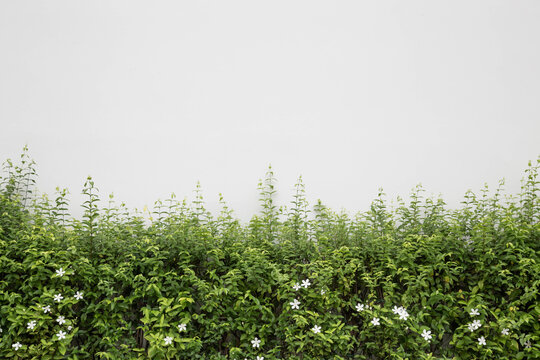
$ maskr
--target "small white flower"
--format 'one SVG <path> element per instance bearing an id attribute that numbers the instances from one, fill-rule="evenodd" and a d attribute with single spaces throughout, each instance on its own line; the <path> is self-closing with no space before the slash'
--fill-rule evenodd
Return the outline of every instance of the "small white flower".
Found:
<path id="1" fill-rule="evenodd" d="M 59 331 L 57 334 L 57 336 L 59 340 L 64 339 L 65 339 L 66 334 L 67 333 L 63 331 Z"/>
<path id="2" fill-rule="evenodd" d="M 302 286 L 305 288 L 309 287 L 311 284 L 309 279 L 304 280 L 302 282 Z"/>
<path id="3" fill-rule="evenodd" d="M 56 271 L 57 276 L 62 277 L 64 274 L 65 276 L 65 270 L 64 272 L 63 268 L 61 268 L 57 270 Z"/>
<path id="4" fill-rule="evenodd" d="M 358 303 L 356 306 L 356 310 L 359 312 L 364 311 L 365 305 L 363 304 Z"/>
<path id="5" fill-rule="evenodd" d="M 323 289 L 322 288 L 320 292 L 322 296 L 323 295 L 325 294 L 325 290 Z"/>
<path id="6" fill-rule="evenodd" d="M 33 321 L 28 322 L 27 327 L 27 329 L 32 330 L 33 330 L 36 325 L 36 321 L 35 320 L 31 320 Z"/>
<path id="7" fill-rule="evenodd" d="M 402 308 L 400 306 L 399 308 L 396 306 L 394 306 L 393 310 L 392 308 L 393 313 L 397 315 L 398 314 L 400 314 Z"/>
<path id="8" fill-rule="evenodd" d="M 289 303 L 291 305 L 291 309 L 299 309 L 299 305 L 300 303 L 297 299 L 293 299 L 295 300 Z"/>
<path id="9" fill-rule="evenodd" d="M 259 348 L 260 346 L 261 340 L 259 340 L 256 336 L 251 342 L 253 347 L 255 348 Z"/>
<path id="10" fill-rule="evenodd" d="M 484 337 L 483 336 L 479 338 L 478 339 L 479 345 L 486 345 L 486 341 Z"/>
<path id="11" fill-rule="evenodd" d="M 504 328 L 501 332 L 502 335 L 509 335 L 509 330 L 508 328 Z"/>
<path id="12" fill-rule="evenodd" d="M 56 321 L 61 325 L 65 323 L 65 319 L 64 316 L 59 316 Z"/>
<path id="13" fill-rule="evenodd" d="M 320 333 L 321 329 L 321 327 L 317 325 L 316 325 L 311 329 L 315 334 Z"/>
<path id="14" fill-rule="evenodd" d="M 431 337 L 432 339 L 431 331 L 429 330 L 424 329 L 421 335 L 424 339 L 425 341 L 430 342 Z"/>
<path id="15" fill-rule="evenodd" d="M 406 319 L 410 316 L 409 315 L 406 311 L 402 313 L 401 313 L 399 318 L 401 319 L 399 320 L 408 320 Z"/>
<path id="16" fill-rule="evenodd" d="M 172 342 L 173 338 L 169 336 L 168 336 L 166 337 L 165 337 L 164 341 L 165 345 L 169 345 L 173 343 Z"/>
<path id="17" fill-rule="evenodd" d="M 477 329 L 476 328 L 473 323 L 470 323 L 467 325 L 469 330 L 472 332 L 473 332 Z"/>
<path id="18" fill-rule="evenodd" d="M 58 295 L 54 295 L 54 299 L 56 302 L 60 302 L 63 298 L 64 297 L 60 294 L 56 294 Z"/>
<path id="19" fill-rule="evenodd" d="M 51 311 L 51 309 L 49 305 L 47 306 L 42 307 L 42 310 L 45 312 L 43 313 L 47 313 Z"/>
<path id="20" fill-rule="evenodd" d="M 528 340 L 524 343 L 525 347 L 525 348 L 530 349 L 532 344 L 531 344 L 530 340 Z"/>
<path id="21" fill-rule="evenodd" d="M 476 309 L 472 309 L 470 312 L 470 316 L 478 316 L 479 314 L 478 310 Z"/>
<path id="22" fill-rule="evenodd" d="M 12 344 L 12 346 L 15 350 L 16 351 L 17 351 L 23 346 L 19 343 L 21 342 L 16 342 L 18 343 Z"/>
<path id="23" fill-rule="evenodd" d="M 70 324 L 67 328 L 68 331 L 71 331 L 72 330 L 72 326 Z"/>
<path id="24" fill-rule="evenodd" d="M 256 360 L 264 360 L 264 357 L 262 356 L 257 356 Z"/>
<path id="25" fill-rule="evenodd" d="M 187 324 L 183 323 L 178 325 L 179 331 L 186 331 L 186 325 Z"/>
<path id="26" fill-rule="evenodd" d="M 300 283 L 295 283 L 295 285 L 293 287 L 294 290 L 297 291 L 302 287 L 298 284 Z"/>
<path id="27" fill-rule="evenodd" d="M 76 291 L 78 292 L 74 295 L 75 299 L 79 300 L 83 299 L 83 293 L 78 291 Z"/>
<path id="28" fill-rule="evenodd" d="M 379 318 L 375 318 L 377 317 L 373 318 L 371 322 L 374 326 L 378 326 L 380 325 Z"/>

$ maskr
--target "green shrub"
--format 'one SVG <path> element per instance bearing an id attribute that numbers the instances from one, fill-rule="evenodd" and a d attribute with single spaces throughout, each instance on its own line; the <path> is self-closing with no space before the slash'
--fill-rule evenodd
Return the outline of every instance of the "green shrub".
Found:
<path id="1" fill-rule="evenodd" d="M 262 359 L 540 359 L 540 307 L 537 294 L 540 283 L 540 237 L 537 165 L 529 164 L 520 195 L 501 200 L 501 187 L 490 197 L 486 187 L 479 196 L 467 191 L 462 208 L 449 211 L 441 199 L 423 199 L 421 186 L 414 188 L 409 205 L 400 200 L 398 208 L 388 209 L 382 190 L 368 211 L 351 217 L 345 213 L 334 213 L 320 202 L 310 211 L 300 177 L 290 208 L 276 208 L 274 180 L 271 168 L 259 184 L 262 211 L 243 226 L 221 198 L 223 210 L 216 219 L 205 209 L 199 184 L 195 203 L 178 202 L 174 195 L 164 202 L 158 200 L 151 214 L 130 213 L 110 196 L 107 207 L 99 207 L 101 201 L 91 177 L 84 184 L 84 215 L 80 221 L 67 215 L 67 190 L 58 189 L 54 201 L 34 193 L 35 166 L 24 149 L 19 166 L 7 160 L 0 186 L 0 358 L 12 359 Z"/>

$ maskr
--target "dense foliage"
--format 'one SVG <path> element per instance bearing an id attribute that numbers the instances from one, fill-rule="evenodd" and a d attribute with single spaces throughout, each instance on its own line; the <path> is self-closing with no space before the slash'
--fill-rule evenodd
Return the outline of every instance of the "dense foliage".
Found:
<path id="1" fill-rule="evenodd" d="M 540 282 L 539 200 L 537 174 L 539 161 L 526 169 L 521 194 L 503 197 L 502 184 L 491 196 L 486 186 L 479 195 L 467 191 L 460 210 L 447 210 L 443 199 L 423 198 L 420 185 L 413 190 L 409 204 L 398 198 L 398 207 L 387 206 L 382 190 L 367 212 L 352 216 L 331 211 L 320 202 L 309 208 L 300 177 L 290 207 L 276 207 L 274 178 L 271 168 L 259 185 L 262 211 L 246 224 L 241 224 L 222 200 L 223 211 L 215 218 L 205 208 L 199 185 L 194 203 L 171 199 L 156 202 L 153 211 L 132 214 L 124 205 L 116 205 L 111 195 L 104 205 L 91 178 L 84 183 L 84 216 L 78 221 L 67 214 L 67 190 L 58 189 L 54 201 L 34 190 L 36 170 L 25 150 L 19 165 L 6 160 L 0 190 L 0 358 L 35 359 L 132 359 L 136 358 L 175 359 L 540 359 L 540 309 L 538 293 Z"/>

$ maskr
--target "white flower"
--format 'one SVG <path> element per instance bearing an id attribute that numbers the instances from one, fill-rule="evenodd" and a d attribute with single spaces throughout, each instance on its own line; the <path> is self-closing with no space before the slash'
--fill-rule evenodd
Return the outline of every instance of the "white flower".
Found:
<path id="1" fill-rule="evenodd" d="M 179 331 L 186 331 L 186 325 L 187 324 L 183 323 L 178 325 Z"/>
<path id="2" fill-rule="evenodd" d="M 468 325 L 468 329 L 472 332 L 474 332 L 476 329 L 477 328 L 473 325 L 475 324 L 469 323 Z"/>
<path id="3" fill-rule="evenodd" d="M 12 346 L 15 350 L 16 351 L 17 351 L 23 346 L 19 343 L 21 342 L 16 342 L 18 343 L 12 344 Z"/>
<path id="4" fill-rule="evenodd" d="M 43 313 L 47 313 L 51 311 L 49 304 L 48 306 L 41 307 L 43 308 L 41 309 L 45 312 Z"/>
<path id="5" fill-rule="evenodd" d="M 78 291 L 77 292 L 74 296 L 77 300 L 79 300 L 83 299 L 83 293 Z"/>
<path id="6" fill-rule="evenodd" d="M 64 339 L 65 339 L 66 334 L 67 333 L 63 331 L 59 331 L 57 334 L 57 336 L 59 340 Z"/>
<path id="7" fill-rule="evenodd" d="M 359 312 L 364 311 L 365 305 L 363 304 L 358 303 L 356 306 L 356 310 Z"/>
<path id="8" fill-rule="evenodd" d="M 325 290 L 323 289 L 322 288 L 320 292 L 322 296 L 323 295 L 325 294 Z"/>
<path id="9" fill-rule="evenodd" d="M 297 299 L 293 299 L 295 300 L 289 303 L 291 305 L 291 309 L 299 309 L 299 305 L 300 303 Z"/>
<path id="10" fill-rule="evenodd" d="M 502 335 L 509 335 L 509 330 L 508 328 L 504 328 L 501 332 Z"/>
<path id="11" fill-rule="evenodd" d="M 257 356 L 256 360 L 264 360 L 264 357 L 260 356 Z"/>
<path id="12" fill-rule="evenodd" d="M 321 329 L 321 327 L 317 325 L 316 325 L 311 329 L 315 334 L 320 333 Z"/>
<path id="13" fill-rule="evenodd" d="M 61 268 L 57 270 L 56 271 L 57 276 L 62 277 L 64 274 L 65 276 L 65 270 L 64 272 L 63 268 Z"/>
<path id="14" fill-rule="evenodd" d="M 67 327 L 68 331 L 71 331 L 72 330 L 72 326 L 71 325 Z"/>
<path id="15" fill-rule="evenodd" d="M 297 291 L 302 287 L 298 284 L 300 283 L 295 283 L 295 285 L 293 287 L 295 291 Z"/>
<path id="16" fill-rule="evenodd" d="M 379 318 L 376 318 L 376 317 L 372 319 L 371 323 L 375 326 L 376 326 L 380 325 Z"/>
<path id="17" fill-rule="evenodd" d="M 54 296 L 54 299 L 56 302 L 60 302 L 63 298 L 64 297 L 60 294 L 58 294 Z"/>
<path id="18" fill-rule="evenodd" d="M 259 348 L 260 346 L 261 340 L 259 340 L 256 336 L 251 342 L 253 347 L 255 348 Z"/>
<path id="19" fill-rule="evenodd" d="M 65 319 L 64 316 L 59 316 L 56 321 L 61 325 L 65 323 Z"/>
<path id="20" fill-rule="evenodd" d="M 468 324 L 468 329 L 472 332 L 476 330 L 481 327 L 481 322 L 478 320 L 474 320 L 472 323 Z"/>
<path id="21" fill-rule="evenodd" d="M 424 339 L 425 341 L 430 342 L 431 337 L 432 339 L 431 331 L 429 330 L 424 329 L 421 335 Z"/>
<path id="22" fill-rule="evenodd" d="M 393 313 L 397 315 L 398 314 L 400 314 L 402 307 L 399 307 L 399 308 L 396 306 L 394 306 L 393 310 L 392 308 Z"/>
<path id="23" fill-rule="evenodd" d="M 483 336 L 479 338 L 478 339 L 479 345 L 486 345 L 486 341 L 484 337 Z"/>
<path id="24" fill-rule="evenodd" d="M 170 345 L 172 342 L 173 338 L 169 336 L 165 337 L 164 341 L 165 345 Z"/>
<path id="25" fill-rule="evenodd" d="M 35 320 L 31 320 L 33 321 L 28 322 L 27 327 L 27 329 L 33 330 L 36 325 L 36 321 Z"/>
<path id="26" fill-rule="evenodd" d="M 409 314 L 405 311 L 401 313 L 400 316 L 400 320 L 407 320 L 407 319 L 409 316 Z"/>
<path id="27" fill-rule="evenodd" d="M 470 312 L 470 316 L 478 316 L 479 314 L 478 310 L 476 309 L 472 309 Z"/>
<path id="28" fill-rule="evenodd" d="M 524 344 L 527 349 L 531 348 L 531 344 L 530 340 L 527 340 Z"/>
<path id="29" fill-rule="evenodd" d="M 311 284 L 309 279 L 304 280 L 302 282 L 302 286 L 305 288 L 309 287 Z"/>

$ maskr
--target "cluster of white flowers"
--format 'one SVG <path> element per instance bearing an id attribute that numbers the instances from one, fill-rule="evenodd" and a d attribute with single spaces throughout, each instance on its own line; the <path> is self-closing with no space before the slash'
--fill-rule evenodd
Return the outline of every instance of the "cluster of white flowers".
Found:
<path id="1" fill-rule="evenodd" d="M 298 282 L 293 285 L 293 290 L 297 291 L 302 287 L 307 288 L 311 285 L 312 285 L 309 279 L 304 279 L 306 280 L 302 280 L 301 286 Z M 289 304 L 293 310 L 296 309 L 298 310 L 301 303 L 298 299 L 294 299 L 294 300 L 289 303 Z M 317 325 L 314 325 L 312 329 L 311 329 L 315 334 L 320 333 L 321 329 L 321 327 Z M 321 289 L 319 294 L 324 295 L 325 294 L 325 290 Z"/>
<path id="2" fill-rule="evenodd" d="M 27 330 L 31 331 L 35 329 L 37 325 L 37 320 L 30 320 L 27 324 Z M 56 334 L 57 340 L 62 340 L 66 338 L 67 332 L 60 330 Z M 67 272 L 61 267 L 55 271 L 57 277 L 63 277 Z M 43 314 L 52 313 L 51 305 L 47 305 L 45 306 L 41 306 L 41 310 L 45 313 Z M 58 293 L 53 296 L 54 301 L 60 303 L 64 298 L 61 293 Z M 56 322 L 60 325 L 66 324 L 65 316 L 57 316 Z M 83 300 L 83 292 L 77 291 L 73 298 L 79 300 Z M 23 346 L 18 340 L 16 343 L 12 344 L 12 348 L 14 348 L 16 352 Z M 70 325 L 66 327 L 68 331 L 72 331 L 72 326 Z"/>
<path id="3" fill-rule="evenodd" d="M 400 320 L 407 320 L 410 316 L 406 309 L 402 306 L 395 305 L 391 311 L 396 315 L 398 315 Z M 357 303 L 356 307 L 356 311 L 361 312 L 367 310 L 372 310 L 372 307 L 366 304 Z M 432 335 L 430 330 L 424 329 L 421 335 L 424 339 L 424 340 L 428 342 L 432 339 Z M 374 316 L 370 323 L 374 326 L 380 326 L 380 318 Z M 406 329 L 408 330 L 408 326 Z"/>
<path id="4" fill-rule="evenodd" d="M 356 310 L 359 312 L 361 312 L 365 310 L 372 310 L 372 307 L 371 306 L 358 303 L 356 306 Z"/>
<path id="5" fill-rule="evenodd" d="M 470 323 L 467 325 L 469 330 L 472 332 L 473 332 L 481 327 L 481 323 L 480 320 L 475 320 L 471 323 Z"/>
<path id="6" fill-rule="evenodd" d="M 170 336 L 166 336 L 164 339 L 164 345 L 171 345 L 173 342 L 174 338 Z M 183 323 L 182 323 L 178 325 L 178 328 L 179 332 L 186 331 L 187 327 L 187 324 Z"/>
<path id="7" fill-rule="evenodd" d="M 393 310 L 394 314 L 399 315 L 399 318 L 402 320 L 408 320 L 406 319 L 410 316 L 409 315 L 405 308 L 401 306 L 399 308 L 396 306 L 394 306 Z"/>
<path id="8" fill-rule="evenodd" d="M 468 324 L 467 326 L 470 331 L 473 332 L 478 329 L 482 326 L 480 320 L 474 320 L 473 322 Z M 481 315 L 480 314 L 478 310 L 478 309 L 474 308 L 470 310 L 469 315 L 472 317 Z M 485 346 L 486 344 L 486 340 L 484 336 L 482 336 L 477 339 L 480 346 Z"/>

